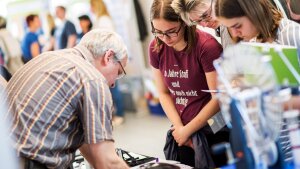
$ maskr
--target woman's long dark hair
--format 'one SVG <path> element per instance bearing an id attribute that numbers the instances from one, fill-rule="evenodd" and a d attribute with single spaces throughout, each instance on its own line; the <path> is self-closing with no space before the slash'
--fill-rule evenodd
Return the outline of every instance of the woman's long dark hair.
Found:
<path id="1" fill-rule="evenodd" d="M 252 23 L 256 27 L 259 32 L 258 39 L 262 39 L 262 42 L 266 42 L 270 38 L 275 39 L 280 20 L 282 19 L 282 15 L 272 3 L 268 0 L 217 0 L 215 7 L 215 13 L 217 17 L 223 17 L 229 19 L 246 16 Z"/>

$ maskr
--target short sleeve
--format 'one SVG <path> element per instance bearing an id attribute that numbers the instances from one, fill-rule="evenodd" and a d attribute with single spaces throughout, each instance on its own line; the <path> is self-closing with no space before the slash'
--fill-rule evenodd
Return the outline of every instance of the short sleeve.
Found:
<path id="1" fill-rule="evenodd" d="M 105 140 L 113 140 L 112 133 L 112 125 L 111 121 L 112 117 L 112 98 L 109 89 L 108 85 L 103 80 L 100 79 L 89 81 L 83 84 L 83 117 L 82 121 L 85 137 L 84 136 L 85 143 L 89 144 L 94 143 L 98 143 Z"/>
<path id="2" fill-rule="evenodd" d="M 223 50 L 221 45 L 213 38 L 212 37 L 208 39 L 204 42 L 204 43 L 202 47 L 203 51 L 200 59 L 204 72 L 211 72 L 215 70 L 214 66 L 213 65 L 213 61 L 219 58 Z"/>
<path id="3" fill-rule="evenodd" d="M 73 23 L 72 23 L 68 21 L 66 24 L 66 32 L 67 36 L 73 35 L 77 35 L 76 29 Z"/>
<path id="4" fill-rule="evenodd" d="M 38 36 L 37 35 L 32 33 L 33 34 L 29 34 L 29 43 L 30 45 L 36 42 L 38 42 Z"/>
<path id="5" fill-rule="evenodd" d="M 158 55 L 159 56 L 157 51 L 154 50 L 155 45 L 156 43 L 155 39 L 153 40 L 152 40 L 150 44 L 148 49 L 149 57 L 149 61 L 150 65 L 157 69 L 159 69 L 159 59 Z"/>

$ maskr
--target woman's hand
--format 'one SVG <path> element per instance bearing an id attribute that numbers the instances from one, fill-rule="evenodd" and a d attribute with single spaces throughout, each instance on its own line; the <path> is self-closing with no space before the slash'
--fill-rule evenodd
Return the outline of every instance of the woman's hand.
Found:
<path id="1" fill-rule="evenodd" d="M 186 141 L 188 142 L 183 143 L 185 144 L 183 145 L 191 148 L 194 149 L 193 143 L 191 138 L 190 138 Z"/>
<path id="2" fill-rule="evenodd" d="M 190 135 L 188 133 L 185 129 L 185 126 L 174 126 L 170 129 L 173 130 L 172 134 L 175 140 L 178 144 L 178 146 L 180 146 L 185 145 L 188 140 Z"/>

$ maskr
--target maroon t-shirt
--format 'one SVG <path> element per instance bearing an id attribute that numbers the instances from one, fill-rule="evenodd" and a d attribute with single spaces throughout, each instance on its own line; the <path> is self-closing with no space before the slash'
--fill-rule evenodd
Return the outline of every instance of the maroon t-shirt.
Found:
<path id="1" fill-rule="evenodd" d="M 208 89 L 205 73 L 210 72 L 215 70 L 213 63 L 215 59 L 219 58 L 222 51 L 221 45 L 209 34 L 199 30 L 196 31 L 197 36 L 197 40 L 196 45 L 193 49 L 189 55 L 185 50 L 181 51 L 175 51 L 173 48 L 163 44 L 161 49 L 158 53 L 154 51 L 155 39 L 151 43 L 149 49 L 150 64 L 155 68 L 160 70 L 163 76 L 165 84 L 168 88 L 176 108 L 180 115 L 182 121 L 184 125 L 190 122 L 211 99 L 211 93 L 202 92 L 203 89 Z"/>

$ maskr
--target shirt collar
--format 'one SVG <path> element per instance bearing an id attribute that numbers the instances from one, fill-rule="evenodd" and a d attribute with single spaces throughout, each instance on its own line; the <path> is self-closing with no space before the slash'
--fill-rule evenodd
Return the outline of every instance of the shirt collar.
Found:
<path id="1" fill-rule="evenodd" d="M 93 63 L 95 59 L 94 58 L 92 54 L 85 46 L 81 45 L 77 45 L 73 48 L 79 52 L 80 52 L 81 56 L 86 60 L 91 63 Z"/>

